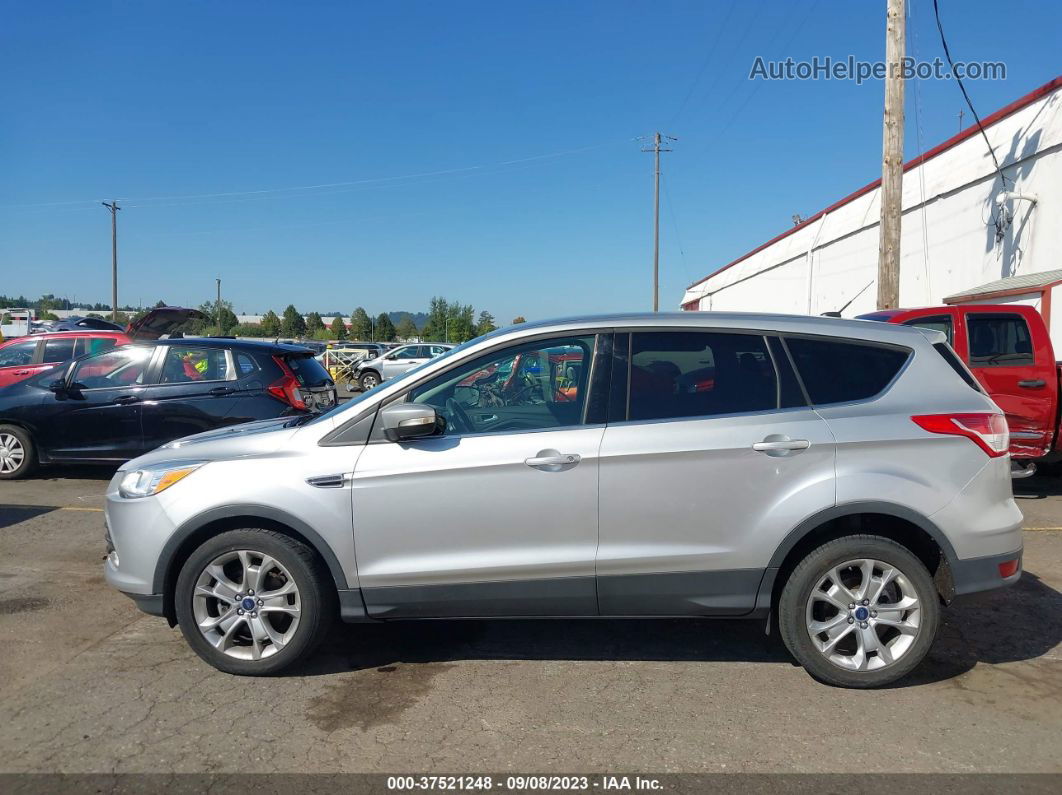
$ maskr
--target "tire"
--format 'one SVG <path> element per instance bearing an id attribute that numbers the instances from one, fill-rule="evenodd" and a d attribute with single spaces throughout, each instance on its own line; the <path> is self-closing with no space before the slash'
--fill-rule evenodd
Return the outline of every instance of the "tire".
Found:
<path id="1" fill-rule="evenodd" d="M 359 385 L 363 391 L 368 391 L 381 383 L 380 376 L 374 371 L 369 371 L 362 374 L 359 378 Z"/>
<path id="2" fill-rule="evenodd" d="M 29 433 L 20 427 L 12 425 L 0 425 L 0 480 L 19 479 L 31 473 L 38 465 L 37 453 L 32 438 Z"/>
<path id="3" fill-rule="evenodd" d="M 911 672 L 925 657 L 933 643 L 939 626 L 940 605 L 936 589 L 926 566 L 905 547 L 887 538 L 871 535 L 853 535 L 830 541 L 810 552 L 795 568 L 783 587 L 778 609 L 778 625 L 783 642 L 799 663 L 817 680 L 832 685 L 850 688 L 872 688 L 891 684 Z M 871 588 L 864 590 L 869 566 Z"/>
<path id="4" fill-rule="evenodd" d="M 195 653 L 220 671 L 240 675 L 272 675 L 309 656 L 326 634 L 337 612 L 337 597 L 333 579 L 315 552 L 309 547 L 281 533 L 264 529 L 238 529 L 219 534 L 200 545 L 181 567 L 174 593 L 175 612 L 182 632 Z M 197 584 L 225 598 L 206 596 Z M 200 624 L 214 624 L 210 629 L 202 629 Z M 252 597 L 253 584 L 261 585 Z"/>

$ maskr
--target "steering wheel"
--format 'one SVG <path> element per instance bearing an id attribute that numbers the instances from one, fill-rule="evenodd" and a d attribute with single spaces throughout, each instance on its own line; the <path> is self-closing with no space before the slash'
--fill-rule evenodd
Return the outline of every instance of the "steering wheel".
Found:
<path id="1" fill-rule="evenodd" d="M 453 397 L 446 400 L 445 406 L 455 430 L 459 432 L 469 433 L 475 430 L 468 414 L 462 406 Z"/>

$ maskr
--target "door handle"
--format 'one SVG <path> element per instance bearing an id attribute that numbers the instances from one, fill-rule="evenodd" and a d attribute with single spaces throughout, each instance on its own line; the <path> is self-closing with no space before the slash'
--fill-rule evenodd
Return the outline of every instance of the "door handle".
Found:
<path id="1" fill-rule="evenodd" d="M 129 405 L 138 402 L 140 398 L 134 395 L 129 395 L 116 398 L 112 401 L 114 404 L 123 405 Z"/>
<path id="2" fill-rule="evenodd" d="M 31 373 L 31 370 L 21 370 L 13 372 L 13 375 L 20 376 L 27 375 Z"/>
<path id="3" fill-rule="evenodd" d="M 545 471 L 558 471 L 575 466 L 580 462 L 581 458 L 578 454 L 563 454 L 550 450 L 543 450 L 536 456 L 527 458 L 524 462 L 527 466 Z"/>
<path id="4" fill-rule="evenodd" d="M 1032 379 L 1028 380 L 1022 380 L 1017 383 L 1020 388 L 1031 389 L 1041 388 L 1046 385 L 1046 381 L 1042 379 Z"/>
<path id="5" fill-rule="evenodd" d="M 234 393 L 236 390 L 232 388 L 226 387 L 216 387 L 209 390 L 208 394 L 214 396 L 222 396 Z"/>
<path id="6" fill-rule="evenodd" d="M 787 437 L 778 437 L 773 435 L 764 440 L 753 444 L 752 449 L 758 452 L 762 452 L 771 455 L 784 455 L 788 453 L 808 449 L 810 446 L 810 441 L 803 439 L 791 439 Z"/>

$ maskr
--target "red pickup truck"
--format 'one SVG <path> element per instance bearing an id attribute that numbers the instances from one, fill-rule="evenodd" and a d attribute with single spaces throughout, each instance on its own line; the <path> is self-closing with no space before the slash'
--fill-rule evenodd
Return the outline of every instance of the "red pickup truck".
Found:
<path id="1" fill-rule="evenodd" d="M 1047 463 L 1062 459 L 1062 440 L 1059 431 L 1059 370 L 1049 333 L 1042 315 L 1034 307 L 1014 304 L 967 304 L 914 309 L 884 310 L 859 316 L 859 318 L 917 326 L 944 332 L 956 353 L 965 362 L 984 389 L 1005 413 L 1010 431 L 1010 452 L 1014 460 Z"/>

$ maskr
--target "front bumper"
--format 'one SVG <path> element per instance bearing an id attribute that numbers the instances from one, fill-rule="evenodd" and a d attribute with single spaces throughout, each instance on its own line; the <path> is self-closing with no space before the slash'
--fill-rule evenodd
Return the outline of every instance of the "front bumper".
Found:
<path id="1" fill-rule="evenodd" d="M 143 610 L 141 599 L 149 605 L 154 597 L 161 601 L 161 595 L 155 593 L 156 569 L 164 546 L 176 527 L 165 509 L 165 501 L 156 496 L 136 499 L 124 499 L 118 493 L 118 484 L 125 473 L 120 471 L 113 478 L 106 494 L 104 517 L 107 549 L 108 553 L 104 565 L 104 576 L 109 585 L 136 600 Z"/>

